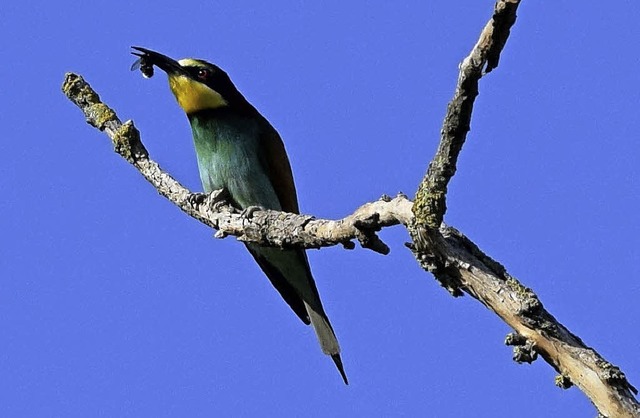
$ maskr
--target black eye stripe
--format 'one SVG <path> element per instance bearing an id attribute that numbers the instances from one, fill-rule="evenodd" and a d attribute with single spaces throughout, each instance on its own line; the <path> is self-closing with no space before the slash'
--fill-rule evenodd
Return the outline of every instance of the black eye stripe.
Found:
<path id="1" fill-rule="evenodd" d="M 191 67 L 186 67 L 188 72 L 189 72 L 192 77 L 197 79 L 200 78 L 200 79 L 205 78 L 209 78 L 212 76 L 212 72 L 210 69 L 201 67 L 189 66 Z"/>

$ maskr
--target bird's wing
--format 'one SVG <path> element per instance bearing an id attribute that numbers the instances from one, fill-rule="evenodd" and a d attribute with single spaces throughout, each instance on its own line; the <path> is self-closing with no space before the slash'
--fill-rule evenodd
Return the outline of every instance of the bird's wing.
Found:
<path id="1" fill-rule="evenodd" d="M 306 308 L 304 302 L 299 293 L 291 283 L 286 278 L 283 274 L 269 259 L 259 247 L 253 244 L 246 244 L 247 248 L 259 266 L 268 278 L 271 283 L 285 301 L 295 313 L 306 325 L 310 325 L 310 319 Z"/>
<path id="2" fill-rule="evenodd" d="M 264 124 L 260 139 L 260 161 L 272 185 L 280 203 L 282 210 L 291 213 L 299 213 L 297 197 L 291 167 L 282 141 L 278 133 L 264 118 Z M 310 269 L 306 253 L 302 248 L 288 251 L 289 263 L 296 263 L 304 269 L 304 273 L 297 277 L 286 277 L 266 259 L 260 260 L 260 256 L 252 253 L 262 269 L 287 302 L 305 322 L 305 320 L 297 309 L 303 301 L 325 316 L 318 291 Z M 290 292 L 297 287 L 290 282 L 303 279 L 305 283 L 301 286 L 308 288 L 309 292 L 302 292 L 299 287 L 295 292 Z"/>
<path id="3" fill-rule="evenodd" d="M 290 164 L 283 142 L 276 130 L 272 127 L 266 119 L 262 118 L 262 127 L 259 142 L 259 156 L 260 162 L 272 185 L 281 206 L 281 210 L 292 213 L 299 213 L 296 191 Z M 285 300 L 302 320 L 308 324 L 309 320 L 300 292 L 290 282 L 291 278 L 287 278 L 271 262 L 268 258 L 261 255 L 259 249 L 248 246 L 256 261 Z M 306 255 L 304 250 L 297 249 L 290 252 L 291 262 L 304 265 L 306 279 L 312 291 L 311 299 L 320 299 L 313 280 Z M 311 300 L 307 303 L 316 302 Z"/>
<path id="4" fill-rule="evenodd" d="M 279 257 L 285 256 L 289 263 L 301 265 L 305 269 L 301 276 L 286 278 L 279 269 L 266 258 L 261 256 L 260 251 L 248 245 L 253 256 L 272 283 L 295 312 L 307 324 L 312 323 L 324 354 L 330 354 L 345 383 L 348 382 L 342 363 L 339 344 L 329 320 L 323 308 L 317 288 L 310 269 L 306 253 L 303 249 L 285 250 Z M 265 119 L 265 128 L 260 139 L 260 158 L 264 169 L 268 176 L 284 212 L 299 213 L 297 198 L 291 167 L 282 141 L 278 133 Z M 291 282 L 304 280 L 303 289 L 299 281 L 297 286 Z M 308 315 L 302 315 L 301 302 L 303 307 Z"/>
<path id="5" fill-rule="evenodd" d="M 266 125 L 261 134 L 260 143 L 260 159 L 275 191 L 283 211 L 293 213 L 299 213 L 299 209 L 297 199 L 297 195 L 295 187 L 290 163 L 285 150 L 284 145 L 277 131 L 264 119 Z"/>

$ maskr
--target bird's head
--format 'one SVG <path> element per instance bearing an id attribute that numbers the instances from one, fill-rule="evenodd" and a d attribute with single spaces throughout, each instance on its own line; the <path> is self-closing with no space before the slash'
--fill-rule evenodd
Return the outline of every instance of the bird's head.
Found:
<path id="1" fill-rule="evenodd" d="M 132 53 L 140 58 L 132 65 L 132 70 L 140 68 L 145 76 L 153 75 L 153 65 L 167 73 L 170 87 L 180 106 L 188 115 L 204 110 L 215 109 L 230 106 L 233 102 L 245 101 L 225 72 L 217 66 L 203 60 L 188 58 L 177 61 L 160 53 L 139 47 L 131 47 L 136 51 Z"/>

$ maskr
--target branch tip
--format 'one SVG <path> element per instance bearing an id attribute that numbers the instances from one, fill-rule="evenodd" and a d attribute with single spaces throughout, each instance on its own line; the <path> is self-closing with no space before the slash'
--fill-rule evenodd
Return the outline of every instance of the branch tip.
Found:
<path id="1" fill-rule="evenodd" d="M 446 209 L 446 195 L 449 182 L 457 170 L 458 157 L 470 128 L 471 117 L 475 99 L 478 94 L 478 83 L 483 74 L 489 72 L 497 66 L 500 55 L 509 35 L 511 26 L 515 23 L 516 11 L 520 0 L 497 0 L 492 18 L 482 31 L 478 41 L 470 53 L 460 64 L 458 80 L 453 98 L 448 105 L 441 133 L 440 144 L 416 193 L 413 212 L 417 221 L 428 229 L 438 229 L 443 220 Z"/>

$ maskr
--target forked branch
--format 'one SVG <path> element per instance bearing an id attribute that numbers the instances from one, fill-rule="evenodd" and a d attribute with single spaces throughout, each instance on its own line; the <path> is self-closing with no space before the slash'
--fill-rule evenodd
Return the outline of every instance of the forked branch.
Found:
<path id="1" fill-rule="evenodd" d="M 390 250 L 376 235 L 381 228 L 401 224 L 407 228 L 413 240 L 409 245 L 423 269 L 433 273 L 437 280 L 454 295 L 468 294 L 493 311 L 516 332 L 507 336 L 506 344 L 514 346 L 514 361 L 531 362 L 540 356 L 557 371 L 556 384 L 565 389 L 575 384 L 588 396 L 601 414 L 608 417 L 632 417 L 640 415 L 640 406 L 632 393 L 638 393 L 618 368 L 605 360 L 545 310 L 537 295 L 508 274 L 503 266 L 482 252 L 476 245 L 457 230 L 443 224 L 447 187 L 456 170 L 458 157 L 469 130 L 474 100 L 478 93 L 478 83 L 481 77 L 495 68 L 515 20 L 519 0 L 498 0 L 492 17 L 483 30 L 478 41 L 467 58 L 462 62 L 454 97 L 448 106 L 438 149 L 417 192 L 415 204 L 402 195 L 391 198 L 383 196 L 380 200 L 362 205 L 352 214 L 340 220 L 317 219 L 311 216 L 272 211 L 258 211 L 251 217 L 244 216 L 224 201 L 224 190 L 206 195 L 191 193 L 154 162 L 140 140 L 140 134 L 131 121 L 121 123 L 114 111 L 100 101 L 99 97 L 79 75 L 69 73 L 65 77 L 63 91 L 83 112 L 88 123 L 106 133 L 111 139 L 117 152 L 137 168 L 144 177 L 163 195 L 190 216 L 217 230 L 216 237 L 231 235 L 241 240 L 270 246 L 316 248 L 340 244 L 349 249 L 354 248 L 356 239 L 364 247 L 385 255 Z"/>

